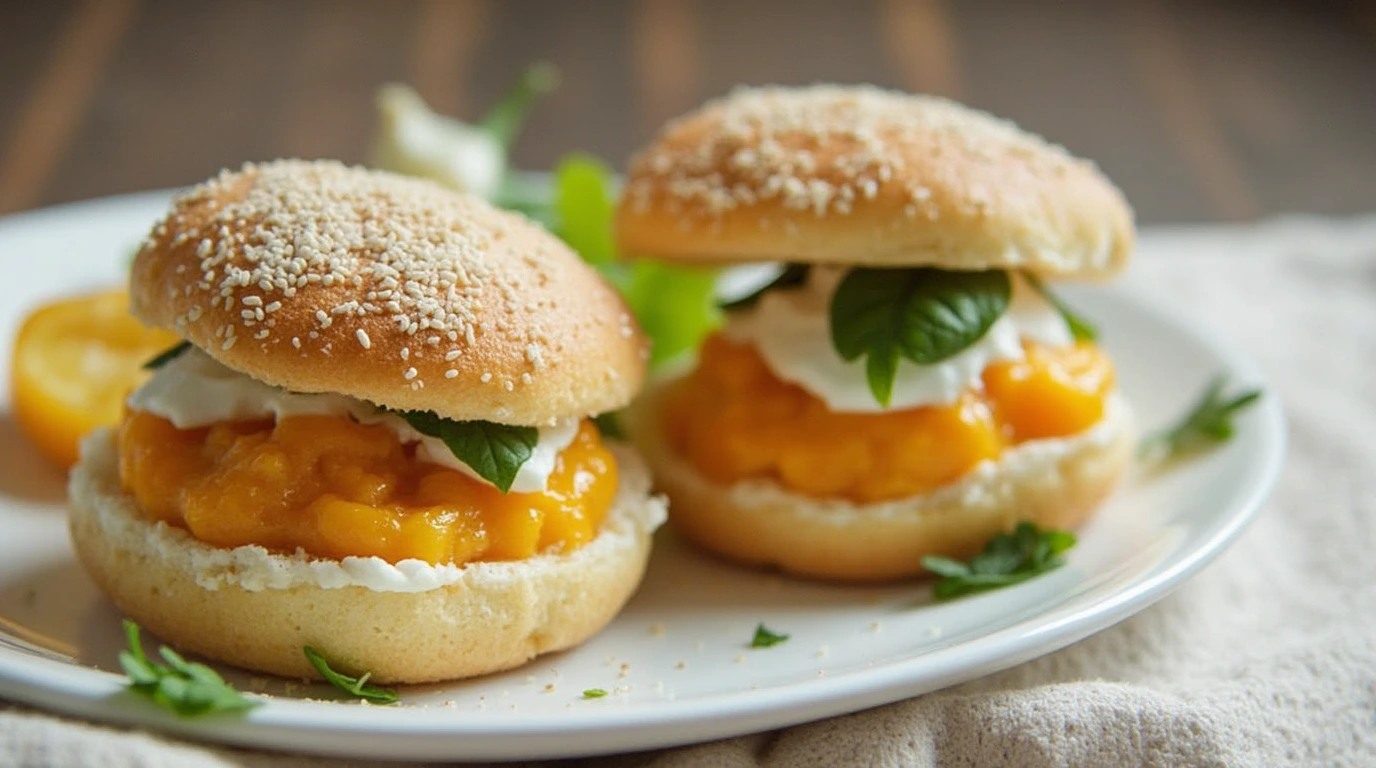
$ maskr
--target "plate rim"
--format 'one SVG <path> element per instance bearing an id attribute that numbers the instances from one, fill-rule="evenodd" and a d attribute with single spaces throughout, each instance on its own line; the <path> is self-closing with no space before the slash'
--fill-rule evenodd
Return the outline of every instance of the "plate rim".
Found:
<path id="1" fill-rule="evenodd" d="M 453 760 L 457 747 L 465 759 L 510 759 L 584 756 L 676 745 L 743 734 L 838 715 L 911 697 L 916 686 L 930 692 L 974 677 L 991 674 L 1060 649 L 1120 621 L 1163 598 L 1224 551 L 1255 518 L 1279 480 L 1288 442 L 1283 404 L 1273 384 L 1258 365 L 1212 326 L 1192 320 L 1181 308 L 1132 287 L 1130 280 L 1095 288 L 1119 294 L 1158 322 L 1194 339 L 1233 374 L 1268 391 L 1252 417 L 1260 452 L 1219 507 L 1232 512 L 1215 516 L 1197 542 L 1172 552 L 1163 564 L 1100 596 L 1075 596 L 990 633 L 941 648 L 829 677 L 685 700 L 660 702 L 653 707 L 590 708 L 472 725 L 447 708 L 390 708 L 270 698 L 243 717 L 183 720 L 129 697 L 118 675 L 76 663 L 59 661 L 0 645 L 0 694 L 10 700 L 103 723 L 140 726 L 215 743 L 353 757 L 402 757 L 415 760 Z M 115 209 L 124 216 L 145 205 L 155 213 L 176 190 L 162 189 L 76 201 L 0 217 L 0 239 L 14 226 L 47 226 L 100 209 Z M 381 736 L 413 738 L 405 752 L 359 749 Z M 490 749 L 503 740 L 520 740 L 523 750 Z M 595 744 L 597 734 L 616 734 L 615 743 Z M 948 670 L 941 675 L 929 672 L 934 657 Z"/>

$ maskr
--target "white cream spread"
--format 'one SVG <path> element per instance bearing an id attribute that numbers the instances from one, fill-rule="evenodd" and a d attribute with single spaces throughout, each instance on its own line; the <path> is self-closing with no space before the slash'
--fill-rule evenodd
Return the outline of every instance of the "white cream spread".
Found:
<path id="1" fill-rule="evenodd" d="M 830 300 L 846 271 L 838 268 L 813 267 L 804 287 L 768 291 L 752 306 L 729 315 L 724 331 L 729 339 L 754 345 L 775 377 L 802 386 L 837 412 L 874 412 L 953 403 L 967 389 L 979 385 L 981 373 L 992 362 L 1023 359 L 1022 339 L 1027 339 L 1051 346 L 1066 346 L 1074 340 L 1069 328 L 1055 308 L 1021 278 L 1013 275 L 1013 294 L 1008 310 L 979 341 L 958 354 L 935 365 L 919 365 L 901 359 L 888 408 L 878 404 L 868 386 L 863 357 L 850 363 L 842 359 L 831 343 L 829 316 Z"/>
<path id="2" fill-rule="evenodd" d="M 451 468 L 487 483 L 456 457 L 440 439 L 422 435 L 402 418 L 364 401 L 337 394 L 288 392 L 226 367 L 194 347 L 161 366 L 144 385 L 129 396 L 128 408 L 161 416 L 180 429 L 204 427 L 219 422 L 310 415 L 349 417 L 360 423 L 387 427 L 404 443 L 418 443 L 417 459 Z M 523 493 L 543 491 L 560 452 L 572 442 L 578 431 L 578 419 L 566 419 L 551 427 L 541 427 L 533 454 L 520 468 L 509 491 Z"/>

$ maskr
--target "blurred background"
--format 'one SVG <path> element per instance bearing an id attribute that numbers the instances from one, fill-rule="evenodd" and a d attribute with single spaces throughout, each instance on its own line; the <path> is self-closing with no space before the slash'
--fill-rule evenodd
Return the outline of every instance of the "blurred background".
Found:
<path id="1" fill-rule="evenodd" d="M 514 155 L 518 168 L 544 169 L 570 149 L 591 152 L 619 167 L 662 121 L 740 83 L 866 82 L 953 97 L 1010 118 L 1096 161 L 1124 188 L 1144 223 L 1243 220 L 1284 212 L 1339 214 L 1376 211 L 1376 0 L 752 0 L 419 0 L 242 0 L 228 3 L 187 0 L 0 0 L 0 213 L 106 194 L 187 184 L 245 160 L 298 156 L 364 161 L 376 122 L 374 90 L 388 81 L 410 82 L 436 110 L 472 120 L 486 110 L 530 61 L 547 58 L 562 70 L 562 85 L 537 105 Z"/>

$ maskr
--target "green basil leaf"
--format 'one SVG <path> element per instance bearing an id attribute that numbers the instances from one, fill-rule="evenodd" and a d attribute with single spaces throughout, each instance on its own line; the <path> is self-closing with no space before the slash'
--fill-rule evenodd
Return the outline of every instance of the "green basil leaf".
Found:
<path id="1" fill-rule="evenodd" d="M 334 670 L 326 660 L 315 650 L 308 646 L 303 648 L 303 652 L 307 659 L 326 681 L 340 690 L 354 697 L 380 704 L 393 704 L 399 699 L 398 695 L 395 691 L 366 683 L 371 673 L 366 673 L 360 677 L 354 677 Z"/>
<path id="2" fill-rule="evenodd" d="M 728 311 L 746 308 L 755 304 L 766 292 L 802 286 L 806 283 L 812 265 L 804 264 L 790 263 L 771 281 L 747 295 L 718 305 L 723 310 Z"/>
<path id="3" fill-rule="evenodd" d="M 1096 341 L 1098 337 L 1097 328 L 1085 318 L 1074 311 L 1049 289 L 1039 277 L 1031 273 L 1024 272 L 1023 277 L 1031 287 L 1039 293 L 1061 316 L 1076 341 Z"/>
<path id="4" fill-rule="evenodd" d="M 520 468 L 532 455 L 538 439 L 538 429 L 534 427 L 504 425 L 483 421 L 449 422 L 441 438 L 454 455 L 504 493 L 508 492 Z"/>
<path id="5" fill-rule="evenodd" d="M 1011 297 L 1011 283 L 1006 271 L 957 272 L 924 267 L 908 269 L 857 268 L 846 273 L 833 296 L 830 309 L 831 338 L 835 349 L 848 362 L 867 356 L 866 374 L 873 394 L 881 405 L 888 405 L 900 357 L 919 365 L 933 365 L 949 358 L 976 343 L 1005 312 Z"/>
<path id="6" fill-rule="evenodd" d="M 490 482 L 503 493 L 508 493 L 520 468 L 532 455 L 539 436 L 537 427 L 507 425 L 484 421 L 457 421 L 443 418 L 430 411 L 412 411 L 392 410 L 423 435 L 440 439 L 454 456 L 470 468 L 480 477 Z"/>
<path id="7" fill-rule="evenodd" d="M 183 341 L 160 353 L 151 359 L 142 364 L 142 369 L 147 370 L 152 370 L 157 369 L 174 359 L 178 357 L 192 347 L 190 341 Z"/>

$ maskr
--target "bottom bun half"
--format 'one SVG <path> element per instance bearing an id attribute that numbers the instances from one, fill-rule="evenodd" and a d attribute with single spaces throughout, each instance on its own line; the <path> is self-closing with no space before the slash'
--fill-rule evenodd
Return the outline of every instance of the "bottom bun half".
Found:
<path id="1" fill-rule="evenodd" d="M 877 582 L 924 575 L 921 558 L 934 555 L 965 559 L 979 552 L 989 539 L 1025 520 L 1056 529 L 1072 529 L 1081 524 L 1110 493 L 1130 462 L 1136 432 L 1130 408 L 1120 394 L 1111 395 L 1104 418 L 1087 432 L 1068 438 L 1037 440 L 1009 449 L 996 461 L 983 462 L 959 481 L 927 494 L 863 505 L 842 499 L 819 499 L 792 492 L 773 480 L 753 479 L 726 485 L 709 480 L 668 445 L 658 419 L 661 388 L 638 403 L 629 424 L 636 443 L 650 464 L 658 488 L 670 497 L 673 527 L 709 551 L 740 563 L 777 568 L 795 575 L 842 582 Z"/>
<path id="2" fill-rule="evenodd" d="M 252 670 L 299 678 L 319 677 L 303 656 L 303 646 L 315 647 L 338 670 L 354 673 L 371 672 L 373 682 L 420 683 L 475 676 L 518 666 L 539 655 L 577 645 L 609 623 L 640 584 L 651 547 L 651 535 L 666 516 L 664 500 L 651 495 L 646 465 L 631 450 L 615 445 L 620 477 L 618 494 L 597 538 L 570 554 L 542 554 L 521 561 L 472 563 L 465 566 L 434 566 L 411 560 L 391 566 L 376 558 L 315 559 L 303 553 L 282 556 L 259 547 L 215 548 L 198 541 L 181 529 L 145 520 L 133 499 L 121 492 L 116 448 L 109 430 L 88 436 L 70 480 L 70 529 L 77 555 L 91 577 L 121 610 L 176 648 Z"/>

